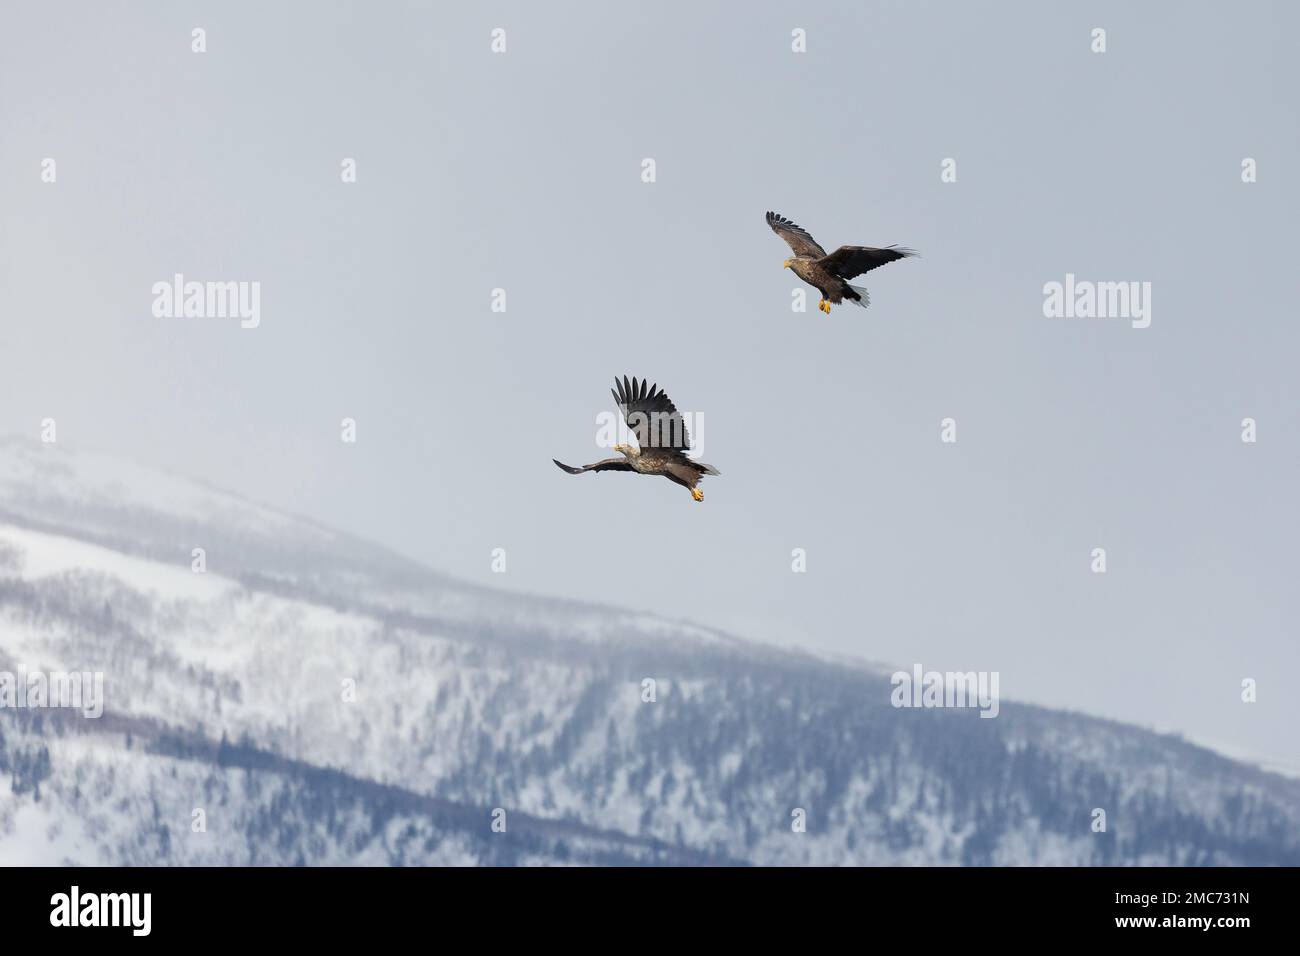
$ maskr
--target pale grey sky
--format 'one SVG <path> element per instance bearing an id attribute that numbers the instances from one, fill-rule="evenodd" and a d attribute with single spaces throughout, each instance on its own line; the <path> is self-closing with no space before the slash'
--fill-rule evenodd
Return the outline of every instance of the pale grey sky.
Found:
<path id="1" fill-rule="evenodd" d="M 1300 714 L 1295 543 L 1300 536 L 1295 240 L 1299 10 L 1293 4 L 787 3 L 203 4 L 82 2 L 8 7 L 0 34 L 0 430 L 34 436 L 42 417 L 56 417 L 61 441 L 155 464 L 370 537 L 450 573 L 485 584 L 663 610 L 764 640 L 928 668 L 1000 670 L 1002 694 L 1180 731 L 1244 751 L 1294 760 Z M 594 461 L 594 423 L 621 373 L 649 376 L 705 422 L 707 460 L 721 469 L 699 506 L 670 482 L 615 474 L 566 477 L 550 461 Z M 791 313 L 787 249 L 762 222 L 770 208 L 805 226 L 825 245 L 906 243 L 923 255 L 868 275 L 872 308 Z M 151 285 L 174 275 L 261 282 L 261 324 L 153 317 Z M 1152 282 L 1152 322 L 1044 318 L 1042 286 L 1070 272 L 1088 280 Z M 1259 703 L 1239 702 L 1241 678 L 1259 680 Z M 1108 549 L 1108 573 L 1089 572 L 1092 548 Z M 339 441 L 341 418 L 358 420 L 358 443 Z M 340 183 L 342 158 L 357 158 L 358 183 Z M 957 444 L 939 442 L 942 418 L 957 419 Z M 1241 183 L 1242 157 L 1258 160 L 1258 183 Z M 1256 445 L 1239 440 L 1245 416 L 1259 421 Z M 506 29 L 508 53 L 490 53 L 492 28 Z M 508 312 L 489 311 L 492 288 L 507 289 Z M 1092 28 L 1107 29 L 1107 53 L 1090 52 Z M 807 549 L 808 573 L 790 572 L 794 547 Z M 57 184 L 39 181 L 43 158 L 57 160 Z M 957 159 L 957 183 L 939 181 L 944 158 Z M 207 53 L 190 52 L 195 26 L 207 29 Z M 807 53 L 790 52 L 792 29 L 807 31 Z M 506 575 L 489 570 L 496 547 L 509 555 Z M 644 157 L 657 161 L 656 183 L 639 178 Z"/>

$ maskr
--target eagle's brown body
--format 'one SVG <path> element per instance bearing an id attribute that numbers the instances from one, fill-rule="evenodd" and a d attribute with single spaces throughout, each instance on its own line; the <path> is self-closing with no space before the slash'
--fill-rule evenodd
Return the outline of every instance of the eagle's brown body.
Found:
<path id="1" fill-rule="evenodd" d="M 661 475 L 689 489 L 694 489 L 703 475 L 718 474 L 711 466 L 693 461 L 680 452 L 651 449 L 647 451 L 624 451 L 623 454 L 633 470 L 641 474 Z"/>
<path id="2" fill-rule="evenodd" d="M 818 289 L 825 300 L 838 305 L 847 297 L 857 300 L 861 298 L 844 279 L 836 276 L 825 267 L 819 264 L 819 260 L 795 258 L 791 258 L 789 268 L 806 283 Z"/>

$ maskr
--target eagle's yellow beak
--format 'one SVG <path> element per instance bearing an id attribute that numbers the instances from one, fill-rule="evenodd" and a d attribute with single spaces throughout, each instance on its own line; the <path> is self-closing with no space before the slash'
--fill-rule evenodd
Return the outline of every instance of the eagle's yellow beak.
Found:
<path id="1" fill-rule="evenodd" d="M 783 268 L 789 268 L 793 260 L 788 258 L 783 261 Z"/>

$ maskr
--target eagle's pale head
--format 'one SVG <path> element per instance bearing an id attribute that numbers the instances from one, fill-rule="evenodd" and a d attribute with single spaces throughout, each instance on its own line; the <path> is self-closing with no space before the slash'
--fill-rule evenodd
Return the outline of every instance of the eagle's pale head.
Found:
<path id="1" fill-rule="evenodd" d="M 639 451 L 629 445 L 620 443 L 613 446 L 613 450 L 622 454 L 626 457 L 631 458 L 639 456 Z"/>
<path id="2" fill-rule="evenodd" d="M 793 258 L 786 258 L 783 263 L 783 268 L 790 268 L 793 262 Z"/>

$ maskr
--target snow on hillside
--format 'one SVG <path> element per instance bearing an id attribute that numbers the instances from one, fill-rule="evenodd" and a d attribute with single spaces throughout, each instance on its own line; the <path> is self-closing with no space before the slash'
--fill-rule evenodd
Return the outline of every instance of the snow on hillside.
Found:
<path id="1" fill-rule="evenodd" d="M 1300 863 L 1300 785 L 1175 739 L 1115 723 L 1004 702 L 996 721 L 967 712 L 891 708 L 887 678 L 870 670 L 755 646 L 706 628 L 598 606 L 497 592 L 455 582 L 375 546 L 148 469 L 11 440 L 0 443 L 0 668 L 103 672 L 105 714 L 93 720 L 68 711 L 0 709 L 0 862 L 157 863 L 754 863 L 993 864 Z M 190 548 L 203 541 L 219 570 L 192 571 Z M 1090 829 L 1096 807 L 1107 809 L 1107 833 Z M 492 830 L 494 811 L 505 812 L 506 832 Z"/>
<path id="2" fill-rule="evenodd" d="M 61 509 L 109 504 L 120 508 L 141 507 L 162 516 L 206 522 L 233 523 L 248 530 L 264 529 L 272 531 L 288 527 L 294 519 L 271 509 L 257 506 L 234 496 L 124 460 L 89 451 L 67 452 L 61 445 L 37 443 L 9 436 L 0 441 L 0 495 L 12 503 L 21 497 L 22 503 L 34 511 L 49 502 Z"/>

